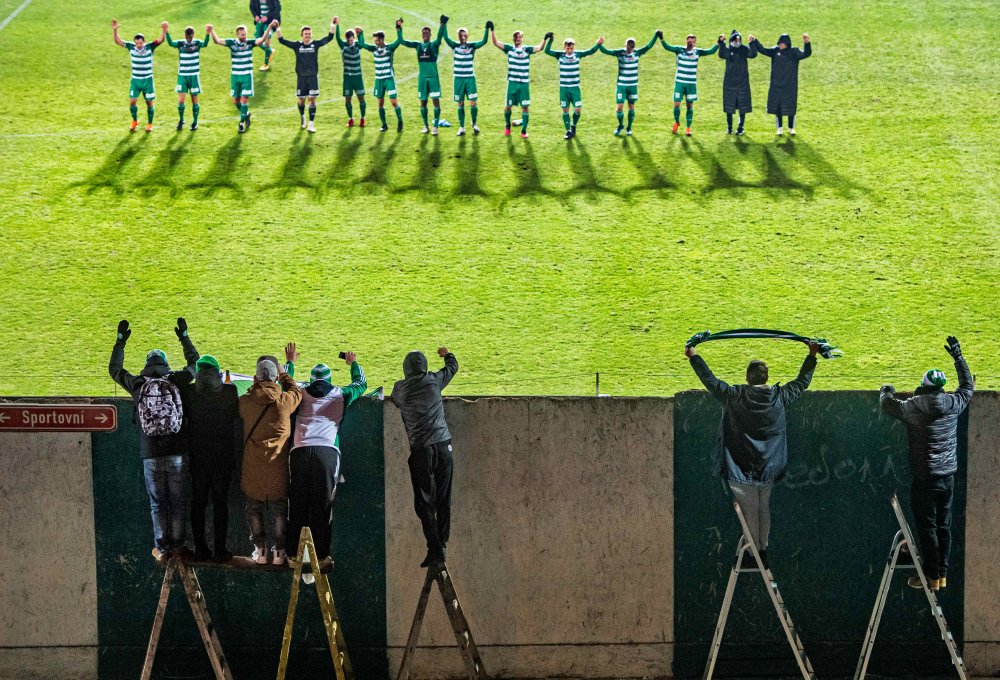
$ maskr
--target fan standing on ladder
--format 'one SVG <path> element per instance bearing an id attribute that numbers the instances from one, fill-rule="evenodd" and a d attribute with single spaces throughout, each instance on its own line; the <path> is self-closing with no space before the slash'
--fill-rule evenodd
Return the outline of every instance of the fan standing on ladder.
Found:
<path id="1" fill-rule="evenodd" d="M 973 397 L 974 379 L 964 358 L 957 338 L 949 335 L 945 349 L 952 356 L 960 387 L 953 393 L 945 393 L 946 375 L 938 369 L 928 370 L 911 398 L 904 400 L 896 399 L 893 385 L 884 385 L 880 391 L 880 402 L 883 411 L 907 425 L 911 474 L 911 506 L 916 524 L 924 571 L 934 592 L 946 587 L 951 543 L 951 520 L 954 489 L 954 476 L 957 471 L 958 419 Z M 908 586 L 919 589 L 923 587 L 919 577 L 908 578 Z"/>
<path id="2" fill-rule="evenodd" d="M 395 383 L 389 400 L 400 409 L 410 448 L 408 462 L 414 494 L 415 511 L 421 523 L 427 546 L 427 554 L 420 568 L 443 566 L 445 562 L 446 546 L 450 533 L 453 456 L 451 437 L 445 417 L 441 392 L 450 382 L 459 369 L 457 359 L 446 347 L 440 347 L 437 354 L 444 359 L 445 365 L 440 371 L 429 372 L 427 359 L 421 351 L 412 351 L 406 355 L 403 363 L 404 379 Z"/>
<path id="3" fill-rule="evenodd" d="M 784 477 L 788 461 L 786 429 L 786 409 L 810 384 L 816 366 L 819 344 L 809 343 L 809 352 L 796 379 L 784 385 L 768 386 L 768 367 L 763 361 L 755 360 L 748 365 L 745 385 L 730 385 L 716 378 L 693 344 L 684 350 L 695 372 L 705 387 L 723 406 L 720 449 L 716 472 L 726 480 L 745 517 L 752 538 L 758 549 L 765 568 L 769 568 L 767 553 L 770 525 L 770 497 L 774 484 Z"/>

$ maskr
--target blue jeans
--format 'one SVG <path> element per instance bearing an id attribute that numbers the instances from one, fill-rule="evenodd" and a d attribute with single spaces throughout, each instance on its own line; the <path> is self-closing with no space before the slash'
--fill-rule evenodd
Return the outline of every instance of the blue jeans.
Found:
<path id="1" fill-rule="evenodd" d="M 144 476 L 146 489 L 149 496 L 155 547 L 163 552 L 184 546 L 186 523 L 186 504 L 185 483 L 187 478 L 185 461 L 182 455 L 143 459 Z"/>

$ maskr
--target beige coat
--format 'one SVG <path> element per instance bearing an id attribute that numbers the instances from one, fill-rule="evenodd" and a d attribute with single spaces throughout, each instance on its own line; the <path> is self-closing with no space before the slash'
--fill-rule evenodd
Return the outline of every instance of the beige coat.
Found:
<path id="1" fill-rule="evenodd" d="M 288 442 L 291 432 L 290 417 L 301 401 L 301 390 L 289 374 L 281 374 L 278 383 L 254 381 L 253 387 L 239 399 L 239 409 L 243 422 L 245 442 L 242 467 L 241 488 L 248 498 L 260 501 L 286 499 L 289 481 Z"/>

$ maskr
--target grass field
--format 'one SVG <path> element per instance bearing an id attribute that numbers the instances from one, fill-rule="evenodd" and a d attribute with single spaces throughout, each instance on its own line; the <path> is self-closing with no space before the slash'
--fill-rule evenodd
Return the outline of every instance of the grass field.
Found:
<path id="1" fill-rule="evenodd" d="M 615 61 L 599 53 L 582 62 L 584 114 L 576 141 L 563 142 L 555 60 L 543 55 L 532 59 L 531 139 L 502 137 L 505 58 L 491 45 L 476 56 L 483 135 L 456 139 L 453 127 L 438 138 L 420 135 L 412 50 L 397 52 L 396 69 L 407 128 L 402 134 L 345 128 L 336 44 L 320 52 L 322 93 L 315 136 L 298 130 L 293 53 L 280 45 L 272 71 L 256 75 L 253 130 L 239 137 L 228 94 L 229 52 L 213 45 L 202 54 L 202 127 L 196 132 L 174 132 L 176 52 L 165 46 L 156 53 L 157 130 L 128 135 L 128 54 L 112 43 L 110 21 L 117 16 L 127 39 L 138 30 L 151 37 L 167 19 L 175 36 L 211 21 L 225 38 L 248 19 L 245 1 L 186 0 L 165 5 L 144 0 L 35 0 L 0 30 L 0 136 L 7 160 L 0 166 L 0 283 L 4 304 L 0 334 L 0 394 L 110 394 L 114 387 L 105 370 L 118 318 L 130 318 L 135 328 L 126 358 L 136 370 L 147 348 L 162 347 L 179 360 L 173 318 L 186 315 L 198 348 L 237 370 L 251 371 L 253 358 L 294 338 L 307 365 L 355 348 L 373 386 L 396 380 L 405 351 L 448 344 L 462 363 L 454 394 L 593 394 L 595 372 L 601 371 L 601 391 L 616 395 L 667 394 L 697 385 L 680 350 L 697 330 L 757 326 L 825 336 L 845 350 L 845 359 L 820 365 L 815 388 L 876 388 L 886 380 L 911 389 L 927 367 L 951 368 L 942 349 L 945 334 L 958 334 L 982 388 L 1000 388 L 997 307 L 1000 267 L 996 96 L 1000 62 L 995 57 L 995 2 L 698 2 L 668 7 L 658 2 L 420 2 L 363 0 L 336 6 L 309 0 L 285 2 L 286 37 L 308 22 L 322 35 L 333 12 L 371 32 L 404 15 L 407 38 L 443 12 L 478 39 L 488 18 L 504 40 L 518 27 L 536 44 L 548 29 L 587 48 L 601 34 L 616 48 L 631 34 L 644 41 L 659 27 L 674 44 L 695 31 L 703 48 L 735 27 L 772 45 L 781 32 L 812 35 L 814 55 L 801 66 L 797 139 L 776 139 L 765 111 L 769 60 L 750 62 L 755 106 L 744 140 L 725 136 L 721 103 L 722 61 L 702 59 L 693 139 L 670 135 L 674 57 L 658 47 L 642 59 L 635 137 L 613 138 Z M 791 377 L 805 351 L 799 346 L 747 342 L 707 345 L 703 352 L 720 374 L 737 380 L 753 355 L 770 360 L 773 376 Z M 442 50 L 443 117 L 457 121 L 451 95 L 451 52 Z M 0 23 L 23 1 L 0 0 Z M 373 84 L 372 56 L 364 54 L 365 85 Z"/>

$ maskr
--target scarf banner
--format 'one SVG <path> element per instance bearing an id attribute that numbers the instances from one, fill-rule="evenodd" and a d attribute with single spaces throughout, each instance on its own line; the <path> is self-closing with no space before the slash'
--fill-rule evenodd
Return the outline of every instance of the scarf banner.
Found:
<path id="1" fill-rule="evenodd" d="M 707 330 L 692 336 L 686 343 L 686 347 L 692 347 L 704 342 L 719 340 L 742 339 L 773 339 L 797 341 L 807 345 L 814 342 L 818 345 L 820 355 L 827 359 L 833 359 L 843 357 L 843 352 L 834 345 L 828 343 L 826 339 L 799 335 L 786 331 L 762 329 L 737 329 L 714 333 Z"/>

